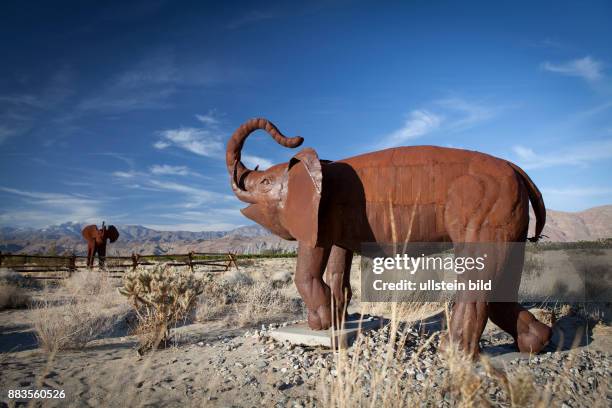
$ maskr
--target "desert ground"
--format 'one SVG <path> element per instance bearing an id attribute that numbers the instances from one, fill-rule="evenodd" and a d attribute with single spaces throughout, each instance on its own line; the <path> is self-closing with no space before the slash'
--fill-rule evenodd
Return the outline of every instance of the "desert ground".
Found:
<path id="1" fill-rule="evenodd" d="M 81 272 L 57 284 L 35 284 L 7 270 L 2 270 L 2 310 L 0 314 L 0 406 L 222 406 L 249 407 L 265 405 L 278 407 L 337 406 L 607 406 L 612 405 L 611 373 L 612 331 L 609 324 L 609 304 L 541 303 L 528 305 L 542 320 L 554 326 L 553 342 L 539 355 L 520 354 L 514 349 L 511 337 L 489 323 L 481 340 L 482 358 L 473 364 L 456 351 L 437 349 L 447 306 L 440 303 L 410 304 L 362 303 L 359 299 L 359 259 L 354 260 L 352 280 L 354 295 L 349 312 L 383 316 L 386 327 L 360 335 L 351 347 L 339 351 L 277 342 L 270 337 L 271 330 L 306 319 L 304 309 L 292 281 L 295 258 L 240 260 L 239 268 L 211 277 L 196 271 L 206 282 L 193 313 L 173 326 L 168 346 L 140 355 L 136 317 L 125 297 L 116 290 L 123 282 L 105 277 L 104 271 Z M 8 399 L 10 389 L 43 389 L 64 390 L 65 399 Z"/>

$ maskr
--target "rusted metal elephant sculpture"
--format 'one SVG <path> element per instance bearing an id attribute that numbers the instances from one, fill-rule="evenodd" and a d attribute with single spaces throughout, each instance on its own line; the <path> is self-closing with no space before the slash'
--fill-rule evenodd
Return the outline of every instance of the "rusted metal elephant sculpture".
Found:
<path id="1" fill-rule="evenodd" d="M 351 298 L 350 270 L 353 253 L 359 252 L 362 242 L 523 242 L 527 240 L 530 200 L 536 215 L 535 240 L 540 236 L 545 222 L 545 208 L 540 192 L 524 171 L 510 162 L 478 152 L 430 146 L 399 147 L 370 153 L 338 161 L 320 160 L 313 148 L 304 148 L 288 162 L 275 165 L 264 171 L 247 169 L 241 161 L 241 151 L 248 135 L 258 129 L 264 129 L 280 145 L 291 148 L 299 147 L 304 139 L 300 137 L 286 137 L 267 119 L 251 119 L 236 130 L 227 144 L 226 161 L 233 191 L 239 199 L 250 204 L 242 213 L 280 237 L 299 242 L 295 284 L 308 309 L 308 324 L 313 330 L 326 329 L 334 324 Z M 548 343 L 552 331 L 516 302 L 490 303 L 483 301 L 455 302 L 449 325 L 450 338 L 470 354 L 478 355 L 480 339 L 488 318 L 513 336 L 520 351 L 538 352 Z M 520 253 L 520 264 L 522 268 L 524 253 Z M 323 279 L 326 268 L 328 285 Z"/>
<path id="2" fill-rule="evenodd" d="M 101 229 L 98 229 L 96 224 L 88 225 L 82 229 L 82 237 L 87 241 L 88 245 L 87 258 L 87 264 L 88 268 L 92 268 L 93 266 L 95 255 L 98 254 L 99 265 L 102 269 L 105 265 L 106 247 L 108 241 L 114 243 L 119 237 L 119 233 L 115 226 L 111 225 L 107 227 L 103 222 Z"/>

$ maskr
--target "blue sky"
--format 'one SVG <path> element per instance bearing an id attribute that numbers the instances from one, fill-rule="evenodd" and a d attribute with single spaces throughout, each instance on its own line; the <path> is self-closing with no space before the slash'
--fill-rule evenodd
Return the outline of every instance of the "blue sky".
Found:
<path id="1" fill-rule="evenodd" d="M 0 8 L 0 42 L 3 55 L 0 76 L 0 225 L 41 226 L 69 221 L 91 221 L 143 225 L 161 229 L 220 230 L 250 223 L 238 212 L 244 205 L 232 196 L 224 164 L 224 146 L 230 134 L 245 120 L 258 116 L 269 118 L 287 135 L 302 135 L 323 159 L 339 159 L 389 146 L 429 144 L 478 150 L 511 160 L 524 167 L 543 192 L 547 208 L 571 211 L 612 203 L 612 15 L 611 2 L 428 2 L 345 2 L 196 2 L 144 1 L 140 2 L 43 2 L 39 3 L 3 2 Z M 287 160 L 292 154 L 258 131 L 245 145 L 246 162 L 266 165 Z"/>

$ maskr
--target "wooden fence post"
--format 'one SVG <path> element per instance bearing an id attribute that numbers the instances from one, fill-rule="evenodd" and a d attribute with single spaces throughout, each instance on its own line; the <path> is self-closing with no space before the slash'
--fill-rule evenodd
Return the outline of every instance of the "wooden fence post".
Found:
<path id="1" fill-rule="evenodd" d="M 193 259 L 194 253 L 192 250 L 188 255 L 188 262 L 191 272 L 194 272 Z"/>
<path id="2" fill-rule="evenodd" d="M 230 268 L 230 266 L 233 264 L 236 269 L 238 270 L 237 259 L 236 255 L 230 252 L 229 254 L 228 252 L 229 259 L 228 266 L 227 264 L 226 271 Z"/>
<path id="3" fill-rule="evenodd" d="M 73 252 L 72 256 L 70 256 L 69 261 L 69 273 L 71 274 L 75 272 L 76 270 L 76 256 Z"/>
<path id="4" fill-rule="evenodd" d="M 139 259 L 139 255 L 134 253 L 132 253 L 132 270 L 135 270 L 137 268 Z"/>

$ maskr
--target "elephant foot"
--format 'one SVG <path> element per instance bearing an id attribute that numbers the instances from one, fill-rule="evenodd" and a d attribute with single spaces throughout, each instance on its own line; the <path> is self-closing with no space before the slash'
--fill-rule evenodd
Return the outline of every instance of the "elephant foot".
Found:
<path id="1" fill-rule="evenodd" d="M 308 325 L 310 329 L 315 330 L 326 330 L 330 328 L 332 324 L 332 316 L 331 309 L 329 305 L 322 305 L 315 310 L 308 310 Z"/>
<path id="2" fill-rule="evenodd" d="M 522 352 L 533 353 L 538 353 L 548 344 L 552 336 L 552 332 L 551 328 L 537 320 L 535 316 L 517 303 L 508 302 L 504 303 L 489 303 L 489 310 L 492 321 L 502 329 L 514 337 L 516 347 Z"/>
<path id="3" fill-rule="evenodd" d="M 308 324 L 311 329 L 316 330 L 326 330 L 333 326 L 336 329 L 340 329 L 347 319 L 349 315 L 344 306 L 339 306 L 332 311 L 330 305 L 319 307 L 316 311 L 308 310 Z"/>
<path id="4" fill-rule="evenodd" d="M 538 353 L 548 344 L 551 338 L 552 334 L 551 328 L 537 320 L 534 315 L 527 311 L 523 311 L 519 314 L 518 335 L 516 339 L 516 345 L 521 352 Z"/>

